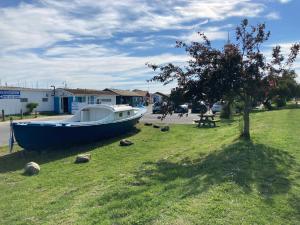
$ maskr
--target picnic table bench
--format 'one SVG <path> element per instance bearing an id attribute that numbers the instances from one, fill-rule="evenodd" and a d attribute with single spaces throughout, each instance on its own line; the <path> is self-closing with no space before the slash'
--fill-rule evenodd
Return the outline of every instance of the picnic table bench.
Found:
<path id="1" fill-rule="evenodd" d="M 197 116 L 201 117 L 199 118 L 201 119 L 194 121 L 199 124 L 197 126 L 199 127 L 203 126 L 207 126 L 212 127 L 210 126 L 216 127 L 216 122 L 218 122 L 221 120 L 216 120 L 214 114 L 201 114 Z"/>

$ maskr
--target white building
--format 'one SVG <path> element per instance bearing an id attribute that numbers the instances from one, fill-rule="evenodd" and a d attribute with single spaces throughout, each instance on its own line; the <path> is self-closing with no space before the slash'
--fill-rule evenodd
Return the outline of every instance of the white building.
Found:
<path id="1" fill-rule="evenodd" d="M 128 104 L 135 106 L 143 102 L 143 96 L 135 92 L 124 90 L 108 89 L 102 90 L 61 88 L 53 89 L 34 89 L 30 88 L 8 87 L 0 87 L 0 114 L 2 109 L 6 115 L 11 115 L 23 113 L 28 111 L 26 107 L 27 103 L 37 103 L 38 105 L 35 111 L 40 112 L 54 112 L 58 114 L 65 113 L 73 114 L 82 107 L 88 104 L 105 104 L 109 105 Z"/>
<path id="2" fill-rule="evenodd" d="M 49 89 L 35 89 L 29 88 L 9 87 L 0 87 L 0 111 L 4 110 L 5 115 L 9 115 L 20 114 L 21 112 L 26 113 L 28 110 L 26 106 L 29 103 L 37 103 L 38 105 L 35 110 L 38 112 L 46 112 L 53 111 L 54 100 L 52 94 L 53 96 L 53 91 Z"/>
<path id="3" fill-rule="evenodd" d="M 161 93 L 162 92 L 155 92 L 155 93 L 151 95 L 152 101 L 152 103 L 160 103 L 167 100 L 169 97 L 169 95 Z"/>
<path id="4" fill-rule="evenodd" d="M 123 90 L 117 89 L 107 88 L 103 90 L 106 91 L 108 91 L 113 94 L 116 95 L 116 103 L 117 105 L 122 104 L 127 104 L 131 106 L 138 106 L 144 104 L 144 93 L 136 92 L 128 90 Z"/>
<path id="5" fill-rule="evenodd" d="M 63 88 L 59 88 L 55 90 L 54 103 L 54 111 L 57 113 L 71 113 L 73 114 L 84 106 L 88 104 L 102 104 L 115 105 L 117 104 L 116 99 L 116 94 L 110 91 L 104 91 L 88 89 L 73 89 Z"/>

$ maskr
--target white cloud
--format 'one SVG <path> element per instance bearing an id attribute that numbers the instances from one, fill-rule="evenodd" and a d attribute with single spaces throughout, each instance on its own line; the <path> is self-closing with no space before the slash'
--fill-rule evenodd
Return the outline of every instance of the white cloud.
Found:
<path id="1" fill-rule="evenodd" d="M 162 39 L 178 39 L 195 40 L 197 31 L 201 31 L 205 23 L 204 31 L 210 39 L 226 39 L 227 33 L 225 27 L 209 27 L 209 21 L 220 21 L 232 17 L 253 17 L 260 16 L 265 7 L 263 3 L 257 3 L 247 0 L 228 0 L 224 1 L 214 0 L 169 0 L 165 1 L 157 0 L 133 0 L 119 1 L 103 0 L 99 1 L 91 0 L 38 0 L 31 4 L 27 3 L 22 3 L 15 7 L 0 8 L 0 80 L 14 83 L 27 81 L 47 84 L 65 81 L 75 87 L 103 88 L 109 86 L 129 87 L 132 85 L 145 87 L 145 79 L 150 77 L 154 74 L 145 66 L 145 62 L 161 63 L 168 62 L 183 62 L 187 56 L 158 53 L 154 56 L 131 56 L 128 49 L 122 51 L 116 46 L 109 48 L 103 41 L 108 41 L 120 34 L 131 35 L 135 32 L 141 34 L 152 31 L 184 30 L 191 33 L 184 36 L 167 35 L 159 34 L 155 36 L 138 38 L 133 36 L 117 40 L 116 43 L 125 47 L 129 45 L 134 49 L 144 50 L 155 45 L 159 50 Z M 111 41 L 110 46 L 114 45 Z"/>
<path id="2" fill-rule="evenodd" d="M 114 55 L 118 53 L 118 51 L 114 49 L 109 49 L 104 47 L 104 46 L 93 44 L 80 44 L 78 45 L 64 45 L 58 46 L 60 45 L 54 46 L 56 47 L 49 48 L 45 51 L 44 56 L 50 56 L 69 57 L 67 58 L 76 57 L 74 58 L 81 57 L 88 57 L 107 56 Z"/>
<path id="3" fill-rule="evenodd" d="M 277 20 L 280 19 L 280 15 L 276 12 L 271 12 L 269 13 L 265 16 L 267 19 L 273 20 Z"/>
<path id="4" fill-rule="evenodd" d="M 47 85 L 56 84 L 62 84 L 62 82 L 66 80 L 69 85 L 73 87 L 97 88 L 101 89 L 107 87 L 123 87 L 121 88 L 143 86 L 147 85 L 146 80 L 151 78 L 154 74 L 151 69 L 146 66 L 144 62 L 161 63 L 165 63 L 169 62 L 180 63 L 187 61 L 187 56 L 181 55 L 164 54 L 153 56 L 138 57 L 122 55 L 101 56 L 93 57 L 86 57 L 76 56 L 59 58 L 55 57 L 47 58 L 40 57 L 32 54 L 29 54 L 22 57 L 10 56 L 2 58 L 0 62 L 0 72 L 2 80 L 2 84 L 6 81 L 9 85 L 19 83 L 24 84 L 25 80 L 29 84 L 37 81 L 41 84 Z M 156 85 L 156 88 L 161 88 L 160 85 Z"/>
<path id="5" fill-rule="evenodd" d="M 145 38 L 130 37 L 126 37 L 116 42 L 121 45 L 134 45 L 138 47 L 145 47 L 154 46 L 155 42 L 153 37 L 149 39 L 150 38 L 144 37 Z"/>
<path id="6" fill-rule="evenodd" d="M 220 27 L 210 27 L 206 28 L 199 31 L 202 32 L 207 36 L 209 40 L 226 40 L 228 36 L 228 32 L 226 30 L 222 30 L 222 28 Z M 196 31 L 192 31 L 186 35 L 181 36 L 178 38 L 177 39 L 189 42 L 198 41 L 200 40 L 200 36 L 199 35 Z"/>
<path id="7" fill-rule="evenodd" d="M 292 1 L 293 0 L 278 0 L 279 2 L 284 4 Z"/>
<path id="8" fill-rule="evenodd" d="M 208 1 L 188 1 L 187 5 L 179 7 L 175 7 L 177 13 L 178 13 L 186 18 L 206 18 L 216 20 L 221 20 L 229 17 L 236 16 L 240 16 L 244 17 L 246 14 L 248 18 L 249 17 L 253 17 L 258 15 L 262 12 L 264 8 L 263 4 L 251 2 L 246 0 L 235 0 L 227 1 L 212 0 Z"/>
<path id="9" fill-rule="evenodd" d="M 61 41 L 68 41 L 85 37 L 108 38 L 117 33 L 150 30 L 175 29 L 180 29 L 188 27 L 185 23 L 204 19 L 203 23 L 207 23 L 207 19 L 212 20 L 220 20 L 234 16 L 257 16 L 262 12 L 264 5 L 257 3 L 253 3 L 247 0 L 241 0 L 219 1 L 215 0 L 203 1 L 190 0 L 188 1 L 143 1 L 137 0 L 119 1 L 101 0 L 103 1 L 85 0 L 62 1 L 54 0 L 41 0 L 39 4 L 27 4 L 23 3 L 14 8 L 4 8 L 0 9 L 0 33 L 1 31 L 0 43 L 2 51 L 9 51 L 28 48 L 35 48 L 48 46 Z"/>

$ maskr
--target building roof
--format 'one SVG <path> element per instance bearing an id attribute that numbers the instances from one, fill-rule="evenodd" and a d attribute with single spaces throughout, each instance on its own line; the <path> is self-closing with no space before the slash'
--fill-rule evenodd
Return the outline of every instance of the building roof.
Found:
<path id="1" fill-rule="evenodd" d="M 127 90 L 113 89 L 112 89 L 107 88 L 103 90 L 106 91 L 110 91 L 116 94 L 116 95 L 123 96 L 131 96 L 142 97 L 144 96 L 140 94 L 132 91 Z"/>
<path id="2" fill-rule="evenodd" d="M 61 89 L 71 93 L 75 95 L 114 95 L 116 94 L 110 91 L 106 90 L 101 91 L 103 90 L 86 89 L 82 89 L 76 88 L 78 89 L 61 88 Z"/>
<path id="3" fill-rule="evenodd" d="M 74 95 L 115 95 L 124 96 L 143 97 L 147 95 L 145 94 L 149 93 L 147 91 L 137 90 L 137 89 L 133 91 L 116 89 L 109 89 L 107 88 L 103 90 L 88 89 L 78 88 L 74 89 L 70 88 L 57 88 L 57 90 L 63 90 L 68 92 Z M 53 91 L 53 89 L 49 89 L 29 88 L 19 87 L 5 86 L 0 86 L 0 89 L 3 90 L 11 90 L 30 91 Z"/>
<path id="4" fill-rule="evenodd" d="M 153 94 L 159 95 L 165 97 L 170 97 L 168 96 L 170 95 L 166 94 L 160 92 L 156 92 Z"/>
<path id="5" fill-rule="evenodd" d="M 3 90 L 11 90 L 26 91 L 53 91 L 53 89 L 49 89 L 35 88 L 27 88 L 23 87 L 7 86 L 0 86 L 0 89 Z"/>
<path id="6" fill-rule="evenodd" d="M 138 90 L 139 89 L 135 89 L 132 91 L 144 97 L 149 97 L 150 95 L 148 91 Z"/>

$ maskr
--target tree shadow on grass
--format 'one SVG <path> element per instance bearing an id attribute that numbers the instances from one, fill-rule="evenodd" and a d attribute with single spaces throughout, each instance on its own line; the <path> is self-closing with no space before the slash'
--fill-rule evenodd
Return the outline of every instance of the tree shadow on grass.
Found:
<path id="1" fill-rule="evenodd" d="M 88 152 L 96 148 L 102 147 L 108 145 L 112 143 L 117 142 L 124 138 L 128 138 L 140 132 L 140 129 L 136 128 L 123 135 L 117 137 L 102 141 L 84 145 L 77 146 L 51 150 L 46 151 L 42 152 L 28 152 L 23 150 L 11 153 L 6 155 L 0 156 L 0 173 L 12 172 L 24 168 L 25 164 L 31 161 L 36 162 L 41 165 L 49 162 L 54 161 L 76 155 L 82 153 Z"/>
<path id="2" fill-rule="evenodd" d="M 139 168 L 125 182 L 122 186 L 117 185 L 94 200 L 90 207 L 101 206 L 101 210 L 94 213 L 104 216 L 117 223 L 125 220 L 129 223 L 135 223 L 135 218 L 131 215 L 135 215 L 141 224 L 150 223 L 159 217 L 161 211 L 170 206 L 170 201 L 175 202 L 207 192 L 212 188 L 225 183 L 231 183 L 239 186 L 244 194 L 246 194 L 256 191 L 267 204 L 273 204 L 273 196 L 289 192 L 293 182 L 289 179 L 290 171 L 297 166 L 294 158 L 287 152 L 260 144 L 256 144 L 240 140 L 222 149 L 206 154 L 200 153 L 198 157 L 194 158 L 185 158 L 179 161 L 175 161 L 177 157 L 159 160 L 154 162 L 150 161 L 143 162 Z"/>
<path id="3" fill-rule="evenodd" d="M 288 202 L 292 207 L 294 211 L 294 214 L 292 216 L 295 216 L 300 222 L 300 196 L 295 194 L 291 194 L 290 196 L 289 194 Z M 288 215 L 290 218 L 291 216 L 292 215 Z"/>
<path id="4" fill-rule="evenodd" d="M 232 182 L 240 186 L 244 192 L 251 192 L 253 188 L 256 188 L 260 194 L 267 198 L 272 197 L 272 195 L 282 193 L 287 193 L 290 188 L 291 183 L 288 177 L 291 169 L 296 163 L 293 157 L 287 152 L 260 144 L 255 144 L 245 141 L 239 141 L 219 151 L 213 152 L 205 156 L 195 159 L 185 158 L 178 162 L 174 162 L 166 160 L 161 160 L 157 162 L 145 162 L 142 169 L 136 172 L 135 177 L 138 182 L 145 183 L 152 180 L 164 183 L 168 183 L 179 178 L 183 178 L 189 181 L 181 189 L 182 197 L 199 194 L 207 190 L 213 185 L 217 185 L 226 182 Z"/>

